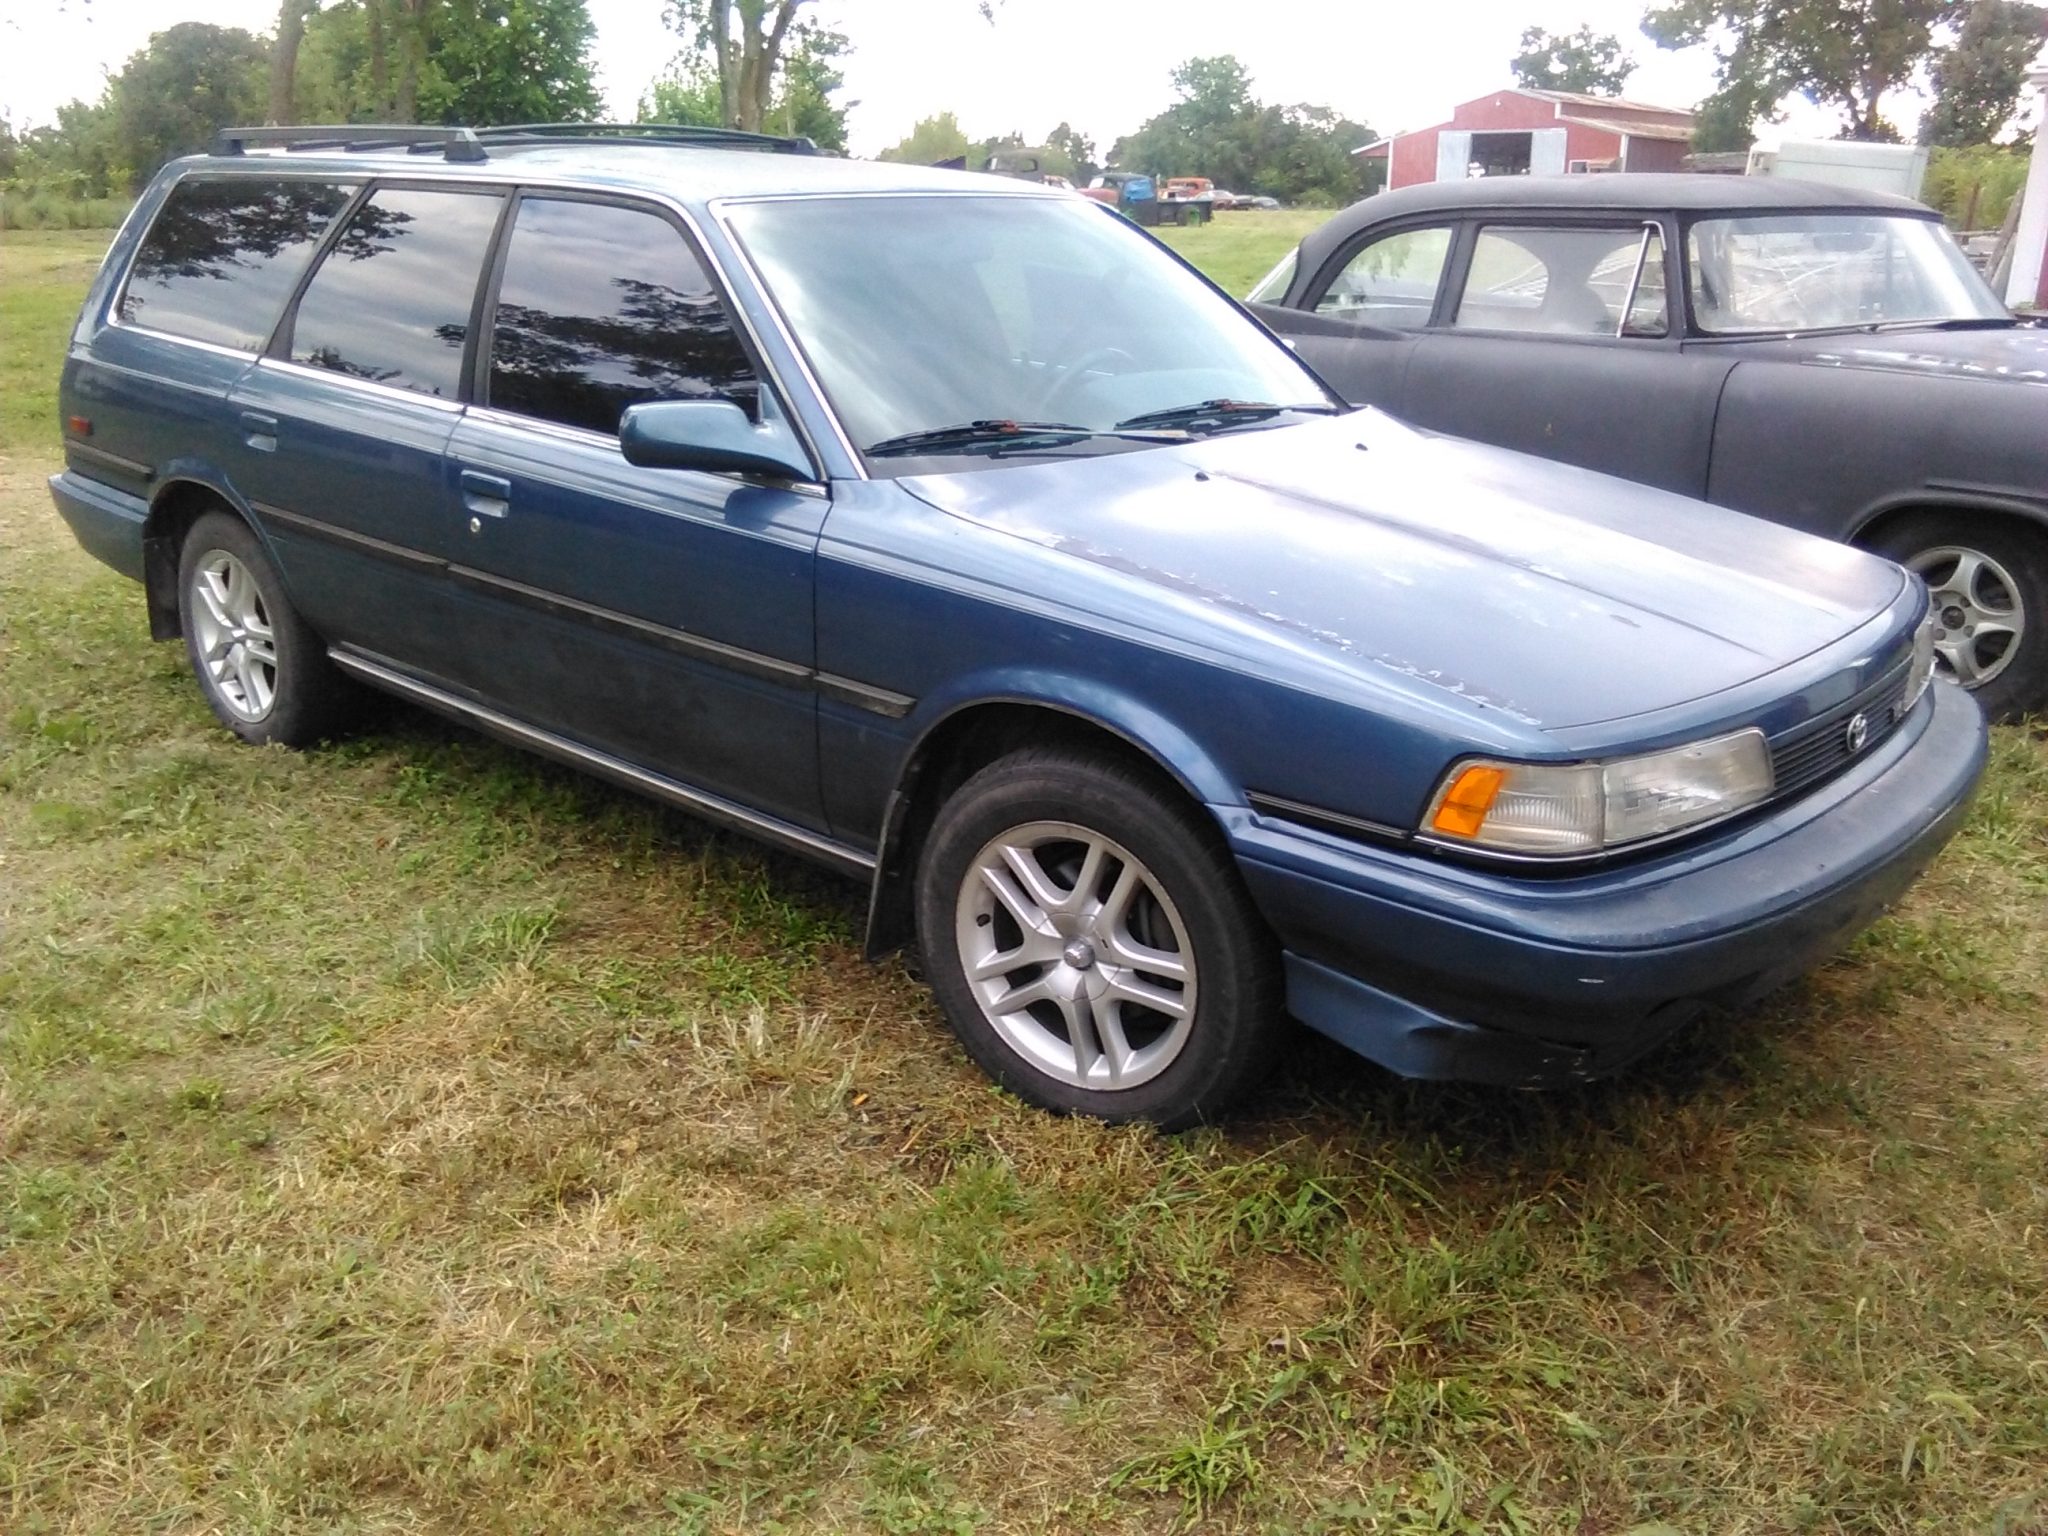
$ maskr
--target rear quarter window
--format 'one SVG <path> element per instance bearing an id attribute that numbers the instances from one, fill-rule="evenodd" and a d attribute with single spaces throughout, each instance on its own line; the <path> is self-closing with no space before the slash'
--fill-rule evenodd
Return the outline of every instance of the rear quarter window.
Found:
<path id="1" fill-rule="evenodd" d="M 246 177 L 187 177 L 174 187 L 139 247 L 116 310 L 121 321 L 180 337 L 253 352 L 261 349 L 326 231 L 355 191 L 343 183 Z"/>

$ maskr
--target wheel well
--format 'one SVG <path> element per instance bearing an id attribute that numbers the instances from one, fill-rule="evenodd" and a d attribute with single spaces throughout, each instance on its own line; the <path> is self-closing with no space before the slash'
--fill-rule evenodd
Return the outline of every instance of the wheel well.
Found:
<path id="1" fill-rule="evenodd" d="M 975 773 L 1008 753 L 1026 747 L 1066 747 L 1112 757 L 1148 778 L 1161 793 L 1200 811 L 1200 803 L 1181 781 L 1145 749 L 1094 721 L 1052 706 L 1007 702 L 970 706 L 943 721 L 914 749 L 888 807 L 869 910 L 866 947 L 871 959 L 908 944 L 915 930 L 911 894 L 923 842 L 940 805 Z"/>
<path id="2" fill-rule="evenodd" d="M 210 510 L 235 511 L 229 503 L 214 490 L 192 481 L 172 481 L 158 490 L 143 526 L 144 582 L 151 637 L 158 640 L 178 639 L 181 635 L 177 586 L 178 563 L 185 535 L 201 515 Z"/>
<path id="3" fill-rule="evenodd" d="M 1933 502 L 1916 501 L 1885 509 L 1858 528 L 1849 541 L 1858 548 L 1875 549 L 1900 525 L 1921 517 L 1939 517 L 1993 521 L 2014 529 L 2030 532 L 2035 539 L 2048 542 L 2048 517 L 2014 508 L 1973 503 Z"/>

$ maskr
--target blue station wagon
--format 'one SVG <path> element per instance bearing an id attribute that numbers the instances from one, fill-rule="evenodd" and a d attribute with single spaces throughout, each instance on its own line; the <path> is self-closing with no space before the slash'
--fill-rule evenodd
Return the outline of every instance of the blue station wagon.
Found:
<path id="1" fill-rule="evenodd" d="M 240 130 L 158 176 L 115 241 L 72 336 L 60 390 L 66 464 L 51 488 L 83 546 L 142 584 L 151 634 L 183 639 L 208 706 L 242 740 L 304 746 L 336 730 L 366 684 L 810 857 L 868 883 L 870 951 L 909 945 L 966 1051 L 1001 1083 L 1046 1108 L 1177 1127 L 1221 1112 L 1286 1048 L 1289 1014 L 1401 1074 L 1531 1085 L 1615 1071 L 1711 1005 L 1741 1003 L 1814 966 L 1896 897 L 1953 833 L 1985 758 L 1983 717 L 1963 690 L 1936 684 L 1925 586 L 1888 560 L 1672 494 L 1355 412 L 1246 312 L 1146 235 L 1086 199 L 1014 181 L 813 156 L 802 143 L 680 130 Z"/>

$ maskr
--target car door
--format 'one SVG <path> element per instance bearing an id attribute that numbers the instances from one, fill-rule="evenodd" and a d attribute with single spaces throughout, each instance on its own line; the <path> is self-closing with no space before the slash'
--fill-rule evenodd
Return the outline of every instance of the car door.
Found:
<path id="1" fill-rule="evenodd" d="M 616 436 L 626 406 L 656 399 L 719 397 L 782 416 L 692 241 L 667 210 L 626 200 L 529 190 L 519 197 L 499 250 L 472 406 L 449 442 L 452 578 L 465 597 L 465 683 L 521 719 L 689 785 L 806 827 L 821 827 L 813 679 L 813 556 L 828 504 L 822 486 L 627 464 Z"/>
<path id="2" fill-rule="evenodd" d="M 1443 280 L 1454 245 L 1455 226 L 1447 221 L 1372 232 L 1325 264 L 1295 307 L 1254 306 L 1259 317 L 1290 341 L 1299 355 L 1352 404 L 1372 404 L 1400 415 L 1405 411 L 1405 376 L 1416 343 L 1436 312 Z"/>
<path id="3" fill-rule="evenodd" d="M 437 680 L 451 677 L 452 596 L 444 568 L 449 553 L 442 456 L 460 415 L 470 329 L 485 263 L 506 200 L 503 190 L 386 184 L 371 187 L 332 234 L 261 361 L 240 380 L 229 399 L 240 441 L 236 478 L 276 548 L 296 606 L 329 641 L 371 652 Z"/>
<path id="4" fill-rule="evenodd" d="M 1705 493 L 1716 402 L 1729 365 L 1720 355 L 1687 355 L 1671 302 L 1674 262 L 1662 219 L 1584 219 L 1544 217 L 1482 220 L 1462 240 L 1437 320 L 1417 344 L 1404 381 L 1402 412 L 1418 425 L 1580 465 L 1697 497 Z"/>

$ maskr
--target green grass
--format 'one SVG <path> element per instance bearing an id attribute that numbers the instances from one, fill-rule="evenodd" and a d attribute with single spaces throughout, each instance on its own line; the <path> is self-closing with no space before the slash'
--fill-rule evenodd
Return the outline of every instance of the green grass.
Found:
<path id="1" fill-rule="evenodd" d="M 57 384 L 65 343 L 87 287 L 111 239 L 111 231 L 8 231 L 0 232 L 0 455 L 53 452 L 56 438 Z"/>
<path id="2" fill-rule="evenodd" d="M 1307 233 L 1328 220 L 1332 210 L 1289 209 L 1276 211 L 1229 211 L 1217 214 L 1206 224 L 1182 228 L 1169 226 L 1157 231 L 1161 238 L 1235 296 L 1242 297 Z"/>
<path id="3" fill-rule="evenodd" d="M 1229 1128 L 1176 1138 L 1045 1118 L 985 1086 L 902 969 L 859 961 L 860 892 L 657 809 L 400 709 L 349 742 L 305 755 L 237 748 L 210 722 L 174 648 L 148 644 L 136 591 L 71 548 L 41 492 L 55 430 L 30 411 L 0 478 L 0 1531 L 466 1532 L 957 1531 L 1532 1533 L 2026 1532 L 2048 1531 L 2048 835 L 2048 742 L 2009 730 L 1969 828 L 1895 914 L 1812 982 L 1670 1048 L 1620 1082 L 1544 1096 L 1404 1085 L 1305 1037 L 1276 1085 Z M 28 360 L 55 356 L 90 256 L 8 241 L 8 391 L 49 389 Z"/>

